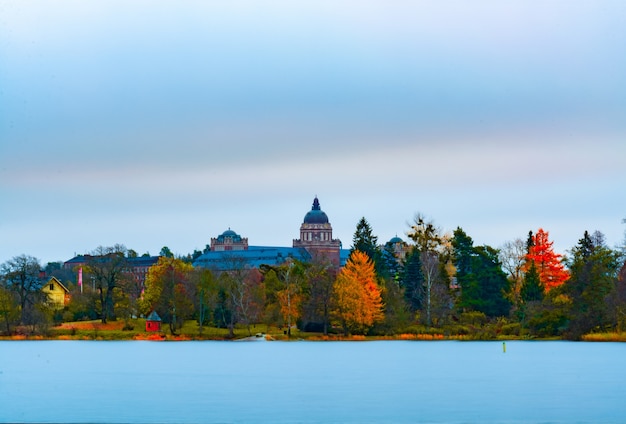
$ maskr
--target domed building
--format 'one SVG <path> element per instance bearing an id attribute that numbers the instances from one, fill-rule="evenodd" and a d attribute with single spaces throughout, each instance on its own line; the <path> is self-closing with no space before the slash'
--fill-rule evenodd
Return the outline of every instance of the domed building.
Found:
<path id="1" fill-rule="evenodd" d="M 223 251 L 244 250 L 248 250 L 248 238 L 243 238 L 229 228 L 216 238 L 211 238 L 211 242 L 210 247 L 211 251 Z"/>
<path id="2" fill-rule="evenodd" d="M 388 247 L 393 254 L 396 259 L 399 263 L 403 261 L 407 254 L 409 249 L 409 245 L 396 235 L 396 236 L 391 239 L 387 242 L 385 247 Z"/>
<path id="3" fill-rule="evenodd" d="M 258 268 L 262 265 L 276 266 L 293 259 L 306 262 L 316 257 L 327 257 L 336 267 L 345 264 L 349 255 L 349 250 L 341 249 L 341 242 L 332 238 L 332 227 L 326 214 L 321 209 L 318 198 L 315 197 L 312 208 L 305 216 L 300 228 L 300 238 L 293 240 L 293 247 L 281 247 L 248 245 L 248 239 L 241 236 L 229 228 L 217 237 L 211 238 L 210 251 L 204 253 L 195 260 L 193 265 L 220 271 L 226 271 L 238 268 Z"/>
<path id="4" fill-rule="evenodd" d="M 332 238 L 332 227 L 326 214 L 321 209 L 319 201 L 315 196 L 313 203 L 312 208 L 305 216 L 300 228 L 300 238 L 293 240 L 293 248 L 304 248 L 312 256 L 325 256 L 334 264 L 339 265 L 340 261 L 341 241 Z"/>

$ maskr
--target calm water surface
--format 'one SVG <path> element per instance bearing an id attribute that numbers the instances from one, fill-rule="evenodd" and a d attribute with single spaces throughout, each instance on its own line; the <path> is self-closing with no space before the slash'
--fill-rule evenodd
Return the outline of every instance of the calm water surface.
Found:
<path id="1" fill-rule="evenodd" d="M 531 342 L 507 342 L 504 354 L 501 342 L 422 342 L 400 341 L 358 342 L 172 342 L 0 341 L 0 422 L 141 423 L 415 423 L 626 423 L 626 344 L 612 343 Z"/>

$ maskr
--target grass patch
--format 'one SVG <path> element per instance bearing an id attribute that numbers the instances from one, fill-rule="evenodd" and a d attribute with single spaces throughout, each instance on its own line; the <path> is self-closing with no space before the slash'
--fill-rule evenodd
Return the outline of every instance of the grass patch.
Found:
<path id="1" fill-rule="evenodd" d="M 626 342 L 626 332 L 613 332 L 609 333 L 595 333 L 584 335 L 582 338 L 583 341 L 604 342 Z"/>

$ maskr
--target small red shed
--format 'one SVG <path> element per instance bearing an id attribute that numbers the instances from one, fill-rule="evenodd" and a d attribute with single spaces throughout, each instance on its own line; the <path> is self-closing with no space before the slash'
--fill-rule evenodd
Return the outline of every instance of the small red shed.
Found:
<path id="1" fill-rule="evenodd" d="M 157 332 L 161 330 L 161 319 L 159 315 L 158 315 L 156 311 L 152 311 L 149 315 L 146 320 L 146 331 L 149 332 Z"/>

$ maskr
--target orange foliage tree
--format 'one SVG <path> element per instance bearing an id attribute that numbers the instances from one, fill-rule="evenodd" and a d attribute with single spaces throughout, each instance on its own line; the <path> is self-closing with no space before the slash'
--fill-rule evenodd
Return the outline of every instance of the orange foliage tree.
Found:
<path id="1" fill-rule="evenodd" d="M 351 255 L 345 266 L 340 272 L 333 287 L 334 307 L 334 315 L 340 322 L 347 336 L 350 332 L 363 333 L 376 322 L 383 320 L 381 291 L 378 285 L 373 263 L 365 253 L 355 250 Z"/>
<path id="2" fill-rule="evenodd" d="M 564 267 L 561 261 L 562 255 L 555 253 L 553 249 L 553 242 L 549 241 L 549 233 L 540 228 L 535 235 L 532 235 L 531 243 L 529 243 L 525 266 L 527 271 L 534 263 L 539 275 L 539 279 L 545 291 L 548 292 L 552 289 L 561 285 L 569 279 L 569 273 Z"/>
<path id="3" fill-rule="evenodd" d="M 300 306 L 302 302 L 302 297 L 293 287 L 293 285 L 288 285 L 285 289 L 278 291 L 276 294 L 280 307 L 281 312 L 284 321 L 287 325 L 287 334 L 291 336 L 291 324 L 300 318 L 300 313 L 301 309 Z"/>

